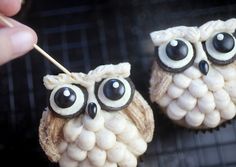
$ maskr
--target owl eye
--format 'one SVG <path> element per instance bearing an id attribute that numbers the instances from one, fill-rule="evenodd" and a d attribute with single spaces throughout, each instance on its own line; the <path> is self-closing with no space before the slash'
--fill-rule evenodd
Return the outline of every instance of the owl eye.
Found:
<path id="1" fill-rule="evenodd" d="M 157 55 L 157 58 L 158 62 L 163 69 L 170 72 L 181 72 L 188 68 L 188 67 L 192 65 L 195 57 L 193 52 L 193 48 L 190 42 L 189 42 L 184 39 L 174 39 L 165 44 L 161 45 L 156 51 Z"/>
<path id="2" fill-rule="evenodd" d="M 84 88 L 77 86 L 69 84 L 65 84 L 57 87 L 51 92 L 49 100 L 50 108 L 53 111 L 57 114 L 63 117 L 71 117 L 77 115 L 79 115 L 83 110 L 86 104 L 87 98 L 87 93 Z"/>
<path id="3" fill-rule="evenodd" d="M 128 78 L 124 79 L 124 78 L 117 77 L 115 78 L 109 78 L 102 81 L 97 85 L 97 98 L 102 108 L 102 109 L 106 110 L 115 111 L 120 110 L 128 106 L 132 100 L 134 93 L 135 89 L 133 84 L 131 80 Z"/>
<path id="4" fill-rule="evenodd" d="M 236 54 L 235 37 L 231 34 L 225 32 L 221 32 L 214 35 L 214 36 L 205 42 L 205 45 L 209 60 L 218 65 L 225 65 L 230 63 L 234 61 L 236 57 L 235 54 Z"/>

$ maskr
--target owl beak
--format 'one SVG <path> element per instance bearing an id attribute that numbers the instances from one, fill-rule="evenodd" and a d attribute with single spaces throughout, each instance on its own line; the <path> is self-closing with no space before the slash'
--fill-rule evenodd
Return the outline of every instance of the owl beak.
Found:
<path id="1" fill-rule="evenodd" d="M 207 74 L 209 70 L 209 65 L 207 61 L 203 60 L 202 59 L 199 63 L 199 69 L 202 74 L 207 75 Z"/>
<path id="2" fill-rule="evenodd" d="M 90 117 L 90 118 L 94 119 L 96 117 L 97 111 L 97 107 L 96 103 L 91 102 L 91 103 L 88 104 L 87 108 L 87 112 Z"/>

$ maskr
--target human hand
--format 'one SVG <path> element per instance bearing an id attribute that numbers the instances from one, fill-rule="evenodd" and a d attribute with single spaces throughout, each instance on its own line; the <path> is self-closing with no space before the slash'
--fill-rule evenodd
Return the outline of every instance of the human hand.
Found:
<path id="1" fill-rule="evenodd" d="M 38 42 L 37 41 L 37 36 L 35 32 L 30 28 L 14 20 L 7 17 L 5 17 L 6 19 L 14 25 L 15 26 L 11 28 L 7 26 L 0 20 L 0 65 L 1 65 L 11 60 L 21 56 L 28 52 L 29 50 L 33 49 L 33 45 Z M 0 14 L 4 15 L 5 16 L 12 16 L 16 14 L 20 10 L 21 6 L 21 1 L 23 0 L 0 0 Z"/>

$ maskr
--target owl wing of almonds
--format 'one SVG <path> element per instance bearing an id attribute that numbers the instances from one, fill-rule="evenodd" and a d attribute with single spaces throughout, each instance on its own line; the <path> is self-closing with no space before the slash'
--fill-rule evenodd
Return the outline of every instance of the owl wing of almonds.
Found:
<path id="1" fill-rule="evenodd" d="M 44 79 L 44 84 L 51 92 L 49 100 L 49 106 L 43 113 L 39 129 L 39 137 L 41 146 L 46 154 L 52 162 L 59 162 L 61 167 L 100 166 L 121 166 L 133 167 L 137 166 L 137 158 L 145 152 L 147 148 L 147 143 L 152 140 L 154 129 L 154 122 L 152 109 L 150 107 L 134 86 L 129 78 L 130 72 L 130 65 L 127 63 L 121 63 L 117 65 L 108 65 L 100 66 L 87 74 L 78 73 L 74 73 L 72 77 L 65 74 L 60 74 L 57 76 L 46 76 Z M 81 95 L 79 100 L 84 99 L 81 105 L 72 104 L 73 100 L 66 100 L 65 97 L 72 99 L 73 91 L 74 90 L 76 97 L 79 97 L 76 90 L 79 87 L 85 93 L 82 99 Z M 74 105 L 81 108 L 80 111 L 72 112 L 75 109 Z M 64 88 L 69 88 L 70 93 Z M 72 89 L 76 84 L 77 88 Z M 53 105 L 58 104 L 58 106 Z"/>

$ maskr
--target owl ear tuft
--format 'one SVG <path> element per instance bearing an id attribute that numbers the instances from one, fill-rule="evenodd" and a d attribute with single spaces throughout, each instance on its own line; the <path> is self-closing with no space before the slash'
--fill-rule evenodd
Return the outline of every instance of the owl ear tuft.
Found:
<path id="1" fill-rule="evenodd" d="M 39 132 L 39 141 L 42 148 L 48 157 L 52 162 L 58 162 L 60 158 L 60 156 L 57 145 L 61 142 L 62 136 L 62 129 L 66 121 L 66 120 L 61 118 L 55 117 L 51 111 L 44 111 L 42 117 L 40 121 Z"/>
<path id="2" fill-rule="evenodd" d="M 154 131 L 154 123 L 153 112 L 151 108 L 146 101 L 140 94 L 138 91 L 135 91 L 135 93 L 132 101 L 128 107 L 125 109 L 121 111 L 130 118 L 132 122 L 134 122 L 140 133 L 146 142 L 150 142 L 152 140 Z"/>
<path id="3" fill-rule="evenodd" d="M 157 63 L 158 62 L 154 61 L 152 69 L 152 72 L 150 82 L 150 86 L 149 90 L 150 98 L 152 102 L 158 101 L 166 92 L 169 86 L 172 81 L 172 74 L 163 70 Z"/>

